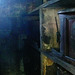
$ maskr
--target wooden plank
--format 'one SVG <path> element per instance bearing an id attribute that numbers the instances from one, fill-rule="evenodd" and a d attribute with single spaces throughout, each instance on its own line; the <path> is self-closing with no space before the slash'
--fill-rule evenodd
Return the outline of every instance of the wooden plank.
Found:
<path id="1" fill-rule="evenodd" d="M 49 1 L 41 5 L 30 12 L 27 14 L 30 14 L 42 8 L 47 7 L 47 6 L 55 3 L 61 0 L 52 0 L 50 1 Z"/>
<path id="2" fill-rule="evenodd" d="M 39 49 L 40 53 L 42 49 L 42 24 L 43 20 L 42 22 L 43 18 L 42 20 L 43 15 L 42 14 L 43 12 L 41 8 L 39 11 L 39 13 L 40 25 L 40 51 Z M 41 75 L 43 75 L 43 63 L 42 65 L 43 61 L 43 57 L 41 52 L 40 55 L 41 53 Z"/>
<path id="3" fill-rule="evenodd" d="M 58 12 L 58 14 L 62 14 L 66 13 L 70 12 L 68 13 L 75 12 L 75 8 L 70 8 L 68 9 L 62 10 Z"/>
<path id="4" fill-rule="evenodd" d="M 43 23 L 42 19 L 43 21 L 42 17 L 43 17 L 42 13 L 43 13 L 42 9 L 39 10 L 39 14 L 40 24 L 40 47 L 42 50 L 42 21 Z"/>
<path id="5" fill-rule="evenodd" d="M 53 60 L 53 61 L 61 66 L 74 75 L 75 75 L 75 66 L 72 65 L 67 63 L 66 62 L 62 60 L 57 57 L 56 57 L 51 54 L 47 52 L 41 52 L 49 58 Z"/>
<path id="6" fill-rule="evenodd" d="M 52 51 L 52 53 L 58 57 L 62 57 L 62 54 L 54 49 L 50 50 Z"/>

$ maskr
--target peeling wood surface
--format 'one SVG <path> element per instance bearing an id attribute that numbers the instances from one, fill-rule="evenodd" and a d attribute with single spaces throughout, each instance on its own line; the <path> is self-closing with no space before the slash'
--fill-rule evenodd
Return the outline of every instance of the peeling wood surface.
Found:
<path id="1" fill-rule="evenodd" d="M 60 30 L 60 23 L 59 23 L 59 18 L 57 13 L 60 9 L 56 9 L 56 8 L 44 8 L 42 9 L 42 28 L 41 29 L 42 30 L 42 49 L 43 51 L 51 51 L 51 48 L 59 48 L 59 44 L 57 43 L 57 36 L 56 36 L 57 28 L 56 28 L 56 21 L 55 21 L 55 16 L 57 18 L 58 28 Z M 49 68 L 49 66 L 53 66 L 54 62 L 51 59 L 47 58 L 47 56 L 44 55 L 42 55 L 42 59 L 43 61 L 42 61 L 42 65 L 43 65 L 42 71 L 43 70 L 43 75 L 45 75 L 48 74 L 48 72 L 51 68 Z M 53 75 L 54 73 L 51 74 Z M 56 69 L 54 69 L 55 71 Z M 55 68 L 57 68 L 55 67 Z M 52 69 L 53 70 L 53 69 Z"/>
<path id="2" fill-rule="evenodd" d="M 51 8 L 44 8 L 43 11 L 43 17 L 42 30 L 42 35 L 43 39 L 45 36 L 45 40 L 44 38 L 42 43 L 43 43 L 43 50 L 49 50 L 49 52 L 51 48 L 59 48 L 59 44 L 57 42 L 57 36 L 56 32 L 57 34 L 57 29 L 56 25 L 55 16 L 57 18 L 58 28 L 59 32 L 60 31 L 60 27 L 59 18 L 57 12 L 61 9 Z M 48 40 L 48 44 L 46 41 Z M 50 39 L 48 39 L 48 38 L 49 38 Z"/>

